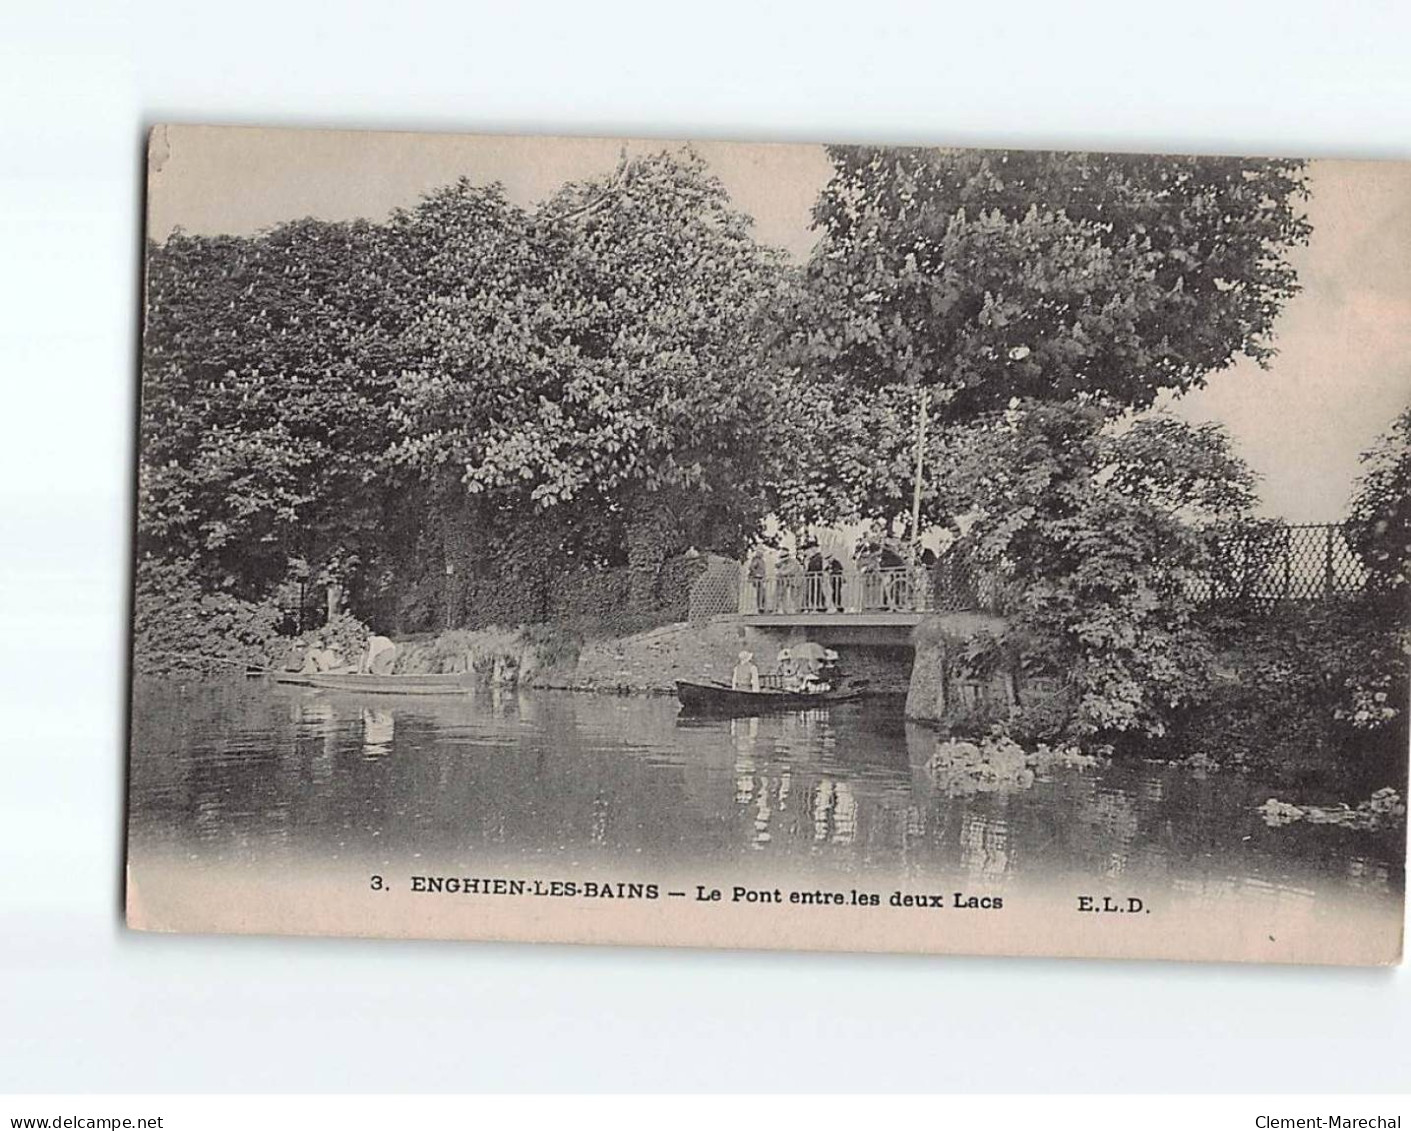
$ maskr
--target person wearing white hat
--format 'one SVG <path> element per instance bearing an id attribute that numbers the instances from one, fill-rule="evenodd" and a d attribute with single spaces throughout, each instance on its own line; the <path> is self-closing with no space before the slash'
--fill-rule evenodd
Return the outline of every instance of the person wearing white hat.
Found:
<path id="1" fill-rule="evenodd" d="M 741 690 L 760 691 L 760 677 L 758 668 L 753 662 L 753 654 L 745 649 L 738 653 L 738 662 L 732 673 L 731 687 L 735 690 Z"/>
<path id="2" fill-rule="evenodd" d="M 790 648 L 786 647 L 779 651 L 776 662 L 777 671 L 786 690 L 798 690 L 799 667 Z"/>

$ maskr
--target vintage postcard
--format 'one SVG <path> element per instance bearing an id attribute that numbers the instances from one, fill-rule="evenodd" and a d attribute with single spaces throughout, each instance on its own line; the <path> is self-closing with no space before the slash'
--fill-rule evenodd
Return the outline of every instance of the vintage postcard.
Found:
<path id="1" fill-rule="evenodd" d="M 141 930 L 1360 964 L 1400 961 L 1405 881 L 1411 542 L 1411 165 L 1390 162 L 158 126 L 149 139 L 136 547 L 126 915 Z"/>

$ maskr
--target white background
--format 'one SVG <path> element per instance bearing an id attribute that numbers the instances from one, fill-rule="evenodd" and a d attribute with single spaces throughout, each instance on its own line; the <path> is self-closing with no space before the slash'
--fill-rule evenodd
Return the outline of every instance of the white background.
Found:
<path id="1" fill-rule="evenodd" d="M 1391 971 L 648 951 L 427 943 L 154 937 L 126 933 L 119 922 L 126 596 L 136 347 L 141 151 L 144 126 L 160 120 L 810 140 L 881 140 L 1411 157 L 1411 9 L 1399 2 L 976 3 L 916 6 L 893 3 L 511 4 L 441 3 L 20 4 L 4 0 L 0 23 L 0 627 L 0 1090 L 437 1090 L 574 1088 L 1375 1091 L 1411 1088 L 1411 976 Z"/>

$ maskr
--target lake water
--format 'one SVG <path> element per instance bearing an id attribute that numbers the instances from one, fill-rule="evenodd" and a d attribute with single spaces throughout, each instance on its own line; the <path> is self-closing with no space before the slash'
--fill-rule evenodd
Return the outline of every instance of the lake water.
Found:
<path id="1" fill-rule="evenodd" d="M 472 874 L 516 864 L 561 875 L 605 869 L 628 875 L 705 870 L 766 880 L 780 875 L 964 884 L 993 893 L 1027 881 L 1084 892 L 1097 880 L 1188 897 L 1311 902 L 1348 896 L 1395 904 L 1404 886 L 1404 850 L 1399 837 L 1321 826 L 1266 827 L 1255 808 L 1268 798 L 1307 799 L 1249 773 L 1199 773 L 1159 763 L 1117 762 L 1098 770 L 1055 769 L 1029 784 L 975 793 L 928 770 L 938 736 L 897 718 L 896 704 L 867 703 L 750 719 L 685 719 L 672 699 L 536 692 L 417 698 L 328 693 L 247 681 L 188 685 L 140 685 L 135 702 L 130 810 L 131 854 L 272 874 L 289 866 L 349 865 L 368 870 L 453 869 Z"/>

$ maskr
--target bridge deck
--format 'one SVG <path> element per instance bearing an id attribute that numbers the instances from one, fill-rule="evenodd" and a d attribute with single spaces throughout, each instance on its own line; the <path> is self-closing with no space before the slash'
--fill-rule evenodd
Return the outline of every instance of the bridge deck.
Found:
<path id="1" fill-rule="evenodd" d="M 740 621 L 749 626 L 774 628 L 844 626 L 851 627 L 893 627 L 910 628 L 920 623 L 928 614 L 924 612 L 912 611 L 868 610 L 855 612 L 748 613 L 740 614 Z"/>

